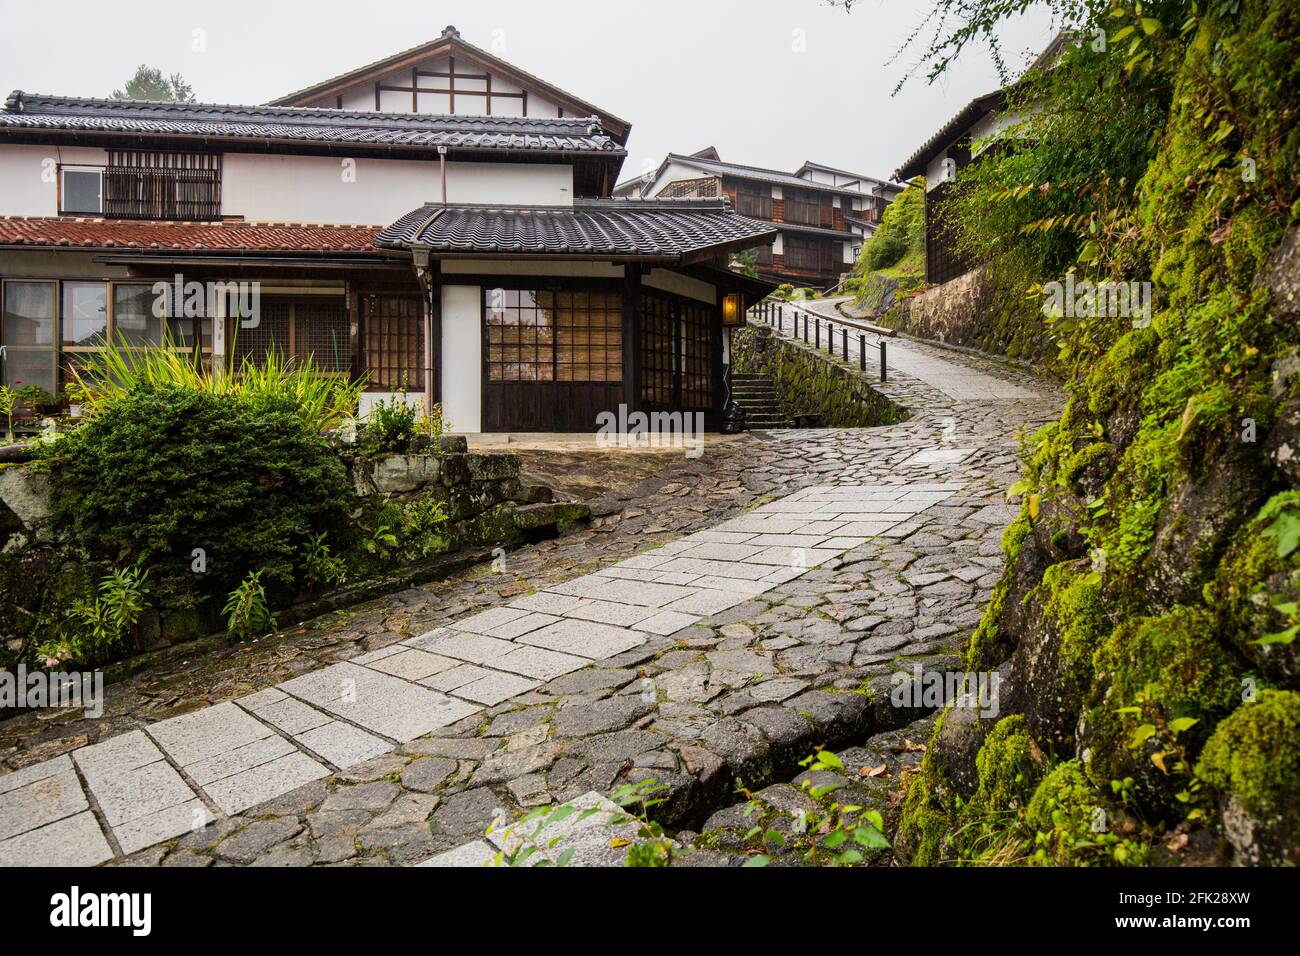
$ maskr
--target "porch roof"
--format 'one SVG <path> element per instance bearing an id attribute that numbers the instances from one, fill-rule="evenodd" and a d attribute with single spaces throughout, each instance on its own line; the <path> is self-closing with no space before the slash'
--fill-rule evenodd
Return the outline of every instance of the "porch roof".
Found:
<path id="1" fill-rule="evenodd" d="M 623 156 L 627 153 L 603 128 L 599 118 L 497 117 L 384 113 L 318 108 L 181 103 L 65 97 L 26 93 L 20 90 L 11 93 L 0 112 L 0 137 L 37 133 L 108 137 L 127 135 L 157 139 L 181 139 L 210 143 L 215 140 L 324 146 L 344 145 L 373 148 L 452 149 L 497 152 L 554 152 Z"/>
<path id="2" fill-rule="evenodd" d="M 436 255 L 509 256 L 691 262 L 720 253 L 771 243 L 776 235 L 776 227 L 735 213 L 725 198 L 713 199 L 577 199 L 571 207 L 426 204 L 381 231 L 375 238 L 376 248 L 397 250 L 426 249 Z"/>
<path id="3" fill-rule="evenodd" d="M 124 250 L 154 253 L 178 252 L 215 254 L 276 253 L 302 255 L 374 255 L 374 238 L 380 226 L 317 225 L 290 223 L 206 222 L 164 222 L 75 218 L 0 217 L 0 247 L 37 247 L 67 249 Z"/>

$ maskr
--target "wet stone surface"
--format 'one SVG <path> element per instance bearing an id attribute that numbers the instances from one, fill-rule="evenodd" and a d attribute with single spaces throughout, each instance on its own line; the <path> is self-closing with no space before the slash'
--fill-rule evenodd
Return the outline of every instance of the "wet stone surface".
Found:
<path id="1" fill-rule="evenodd" d="M 0 729 L 0 865 L 41 861 L 151 865 L 338 865 L 482 862 L 489 825 L 554 801 L 595 800 L 621 784 L 653 777 L 668 787 L 658 815 L 707 861 L 734 864 L 745 852 L 722 834 L 699 845 L 695 830 L 725 831 L 737 784 L 787 797 L 800 760 L 819 746 L 848 748 L 896 731 L 924 741 L 923 713 L 890 706 L 891 673 L 915 666 L 951 671 L 1003 566 L 999 536 L 1013 516 L 1004 492 L 1017 478 L 1016 433 L 1056 417 L 1061 398 L 1050 387 L 996 364 L 934 348 L 933 362 L 948 361 L 964 395 L 987 389 L 988 400 L 959 400 L 900 373 L 881 389 L 913 411 L 907 423 L 876 429 L 780 431 L 715 444 L 696 460 L 660 454 L 629 467 L 594 454 L 582 458 L 584 497 L 606 482 L 592 527 L 513 552 L 499 565 L 391 595 L 249 645 L 186 650 L 109 690 L 104 717 L 91 721 L 78 712 L 23 716 Z M 882 779 L 851 778 L 852 785 L 879 788 Z M 593 845 L 583 860 L 612 863 Z M 899 756 L 888 779 L 896 783 L 906 761 Z"/>

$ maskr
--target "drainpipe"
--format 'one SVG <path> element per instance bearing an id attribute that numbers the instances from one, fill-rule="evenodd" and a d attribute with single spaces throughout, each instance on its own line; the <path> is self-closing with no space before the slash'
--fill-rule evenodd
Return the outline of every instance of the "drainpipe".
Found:
<path id="1" fill-rule="evenodd" d="M 439 146 L 438 149 L 440 168 L 441 188 L 441 202 L 443 206 L 447 206 L 447 193 L 446 164 L 448 151 L 446 146 Z"/>
<path id="2" fill-rule="evenodd" d="M 421 291 L 421 319 L 424 335 L 423 361 L 424 371 L 423 394 L 423 408 L 426 419 L 430 419 L 432 414 L 432 307 L 433 282 L 430 273 L 430 253 L 428 248 L 417 248 L 412 249 L 413 263 Z"/>

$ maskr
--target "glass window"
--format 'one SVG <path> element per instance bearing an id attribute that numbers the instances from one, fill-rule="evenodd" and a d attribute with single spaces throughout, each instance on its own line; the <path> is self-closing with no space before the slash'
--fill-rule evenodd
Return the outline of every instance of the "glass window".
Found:
<path id="1" fill-rule="evenodd" d="M 64 282 L 63 287 L 63 345 L 71 347 L 101 347 L 105 340 L 107 328 L 107 287 L 105 282 Z"/>
<path id="2" fill-rule="evenodd" d="M 87 213 L 100 214 L 102 210 L 102 170 L 90 168 L 63 167 L 62 172 L 61 211 L 65 213 Z"/>
<path id="3" fill-rule="evenodd" d="M 5 348 L 3 383 L 13 388 L 36 385 L 52 396 L 59 393 L 55 383 L 54 356 L 53 350 L 36 350 L 26 351 Z"/>
<path id="4" fill-rule="evenodd" d="M 132 347 L 158 346 L 161 342 L 163 320 L 155 315 L 156 296 L 151 285 L 120 285 L 114 285 L 113 309 L 115 340 Z M 176 344 L 187 345 L 191 336 L 187 334 Z"/>
<path id="5" fill-rule="evenodd" d="M 27 282 L 11 281 L 4 284 L 3 320 L 0 326 L 0 343 L 8 347 L 20 346 L 41 346 L 52 347 L 54 343 L 55 307 L 55 285 L 51 282 Z"/>

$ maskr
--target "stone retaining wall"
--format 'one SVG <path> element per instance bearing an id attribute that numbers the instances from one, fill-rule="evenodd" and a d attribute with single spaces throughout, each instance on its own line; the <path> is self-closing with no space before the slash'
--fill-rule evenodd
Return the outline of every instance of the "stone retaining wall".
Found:
<path id="1" fill-rule="evenodd" d="M 355 491 L 366 508 L 388 499 L 402 501 L 433 496 L 444 503 L 449 521 L 447 536 L 451 553 L 486 547 L 510 548 L 565 532 L 591 516 L 587 504 L 554 501 L 549 487 L 526 485 L 520 478 L 520 459 L 511 453 L 469 453 L 464 437 L 445 438 L 438 453 L 389 455 L 365 458 L 344 456 Z M 84 558 L 71 542 L 59 540 L 52 526 L 50 479 L 40 462 L 16 464 L 0 464 L 0 634 L 0 640 L 11 642 L 10 619 L 39 610 L 48 590 L 63 576 L 70 578 Z M 297 606 L 308 609 L 300 616 L 292 608 L 279 610 L 281 626 L 312 615 L 309 611 L 323 605 L 335 608 L 373 598 L 386 579 L 412 579 L 451 561 L 444 555 L 413 565 L 396 566 L 379 577 L 351 582 L 347 589 L 327 594 L 300 595 Z M 213 609 L 183 608 L 164 613 L 149 612 L 142 622 L 146 648 L 151 650 L 199 637 L 222 626 Z"/>
<path id="2" fill-rule="evenodd" d="M 897 299 L 879 319 L 881 325 L 913 337 L 976 350 L 991 355 L 1021 360 L 1042 367 L 1056 352 L 1055 342 L 1033 304 L 1025 301 L 1022 290 L 999 288 L 986 269 L 981 267 L 940 285 L 931 287 L 914 295 Z"/>
<path id="3" fill-rule="evenodd" d="M 800 342 L 776 336 L 772 328 L 752 324 L 733 336 L 732 354 L 735 370 L 761 373 L 771 377 L 778 398 L 788 418 L 800 427 L 870 427 L 897 423 L 909 417 L 906 408 L 887 393 L 888 389 L 876 387 L 857 367 L 845 364 Z"/>

